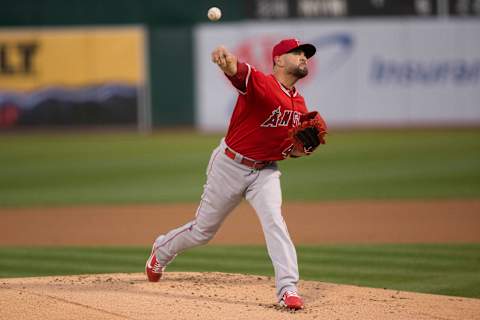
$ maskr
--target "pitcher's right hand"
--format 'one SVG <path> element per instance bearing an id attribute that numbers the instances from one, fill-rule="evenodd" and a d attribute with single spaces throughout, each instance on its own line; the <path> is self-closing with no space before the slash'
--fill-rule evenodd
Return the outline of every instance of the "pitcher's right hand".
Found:
<path id="1" fill-rule="evenodd" d="M 211 55 L 212 57 L 212 62 L 218 65 L 221 70 L 228 76 L 234 76 L 237 72 L 237 57 L 229 52 L 224 46 L 219 46 L 215 48 Z"/>

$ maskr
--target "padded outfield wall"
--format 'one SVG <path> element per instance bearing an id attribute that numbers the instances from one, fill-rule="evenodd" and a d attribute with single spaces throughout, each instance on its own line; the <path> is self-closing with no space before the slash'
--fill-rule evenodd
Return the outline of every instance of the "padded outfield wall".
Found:
<path id="1" fill-rule="evenodd" d="M 313 43 L 318 49 L 317 54 L 309 62 L 310 75 L 299 82 L 298 86 L 310 109 L 320 111 L 331 126 L 379 126 L 384 127 L 397 126 L 480 125 L 480 21 L 472 20 L 360 19 L 325 22 L 313 21 L 291 21 L 263 23 L 253 22 L 224 24 L 220 26 L 204 24 L 197 27 L 195 35 L 197 126 L 204 130 L 225 130 L 237 93 L 214 64 L 208 63 L 211 49 L 218 44 L 224 44 L 243 60 L 248 62 L 263 72 L 270 73 L 272 68 L 271 47 L 280 39 L 287 37 L 297 37 L 303 41 Z"/>
<path id="2" fill-rule="evenodd" d="M 76 27 L 51 28 L 22 28 L 0 29 L 0 127 L 5 128 L 13 127 L 40 126 L 103 125 L 133 125 L 146 114 L 145 105 L 145 33 L 142 27 Z"/>

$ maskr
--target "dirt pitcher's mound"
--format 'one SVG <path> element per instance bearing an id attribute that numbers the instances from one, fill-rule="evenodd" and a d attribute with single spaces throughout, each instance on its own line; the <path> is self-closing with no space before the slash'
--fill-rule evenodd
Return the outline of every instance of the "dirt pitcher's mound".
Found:
<path id="1" fill-rule="evenodd" d="M 268 277 L 218 273 L 167 273 L 160 283 L 148 283 L 143 274 L 120 274 L 10 279 L 0 279 L 0 319 L 149 319 L 270 319 L 409 319 L 477 319 L 480 314 L 480 299 L 473 299 L 431 295 L 389 290 L 365 288 L 308 281 L 301 281 L 299 286 L 306 303 L 306 309 L 297 312 L 287 311 L 276 306 L 272 278 Z"/>

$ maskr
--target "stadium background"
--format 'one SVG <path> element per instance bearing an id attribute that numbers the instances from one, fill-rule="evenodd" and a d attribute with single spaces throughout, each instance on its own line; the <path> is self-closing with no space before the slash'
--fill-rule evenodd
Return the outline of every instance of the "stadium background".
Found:
<path id="1" fill-rule="evenodd" d="M 334 27 L 353 32 L 366 24 L 381 29 L 394 23 L 410 32 L 398 41 L 398 66 L 379 90 L 388 89 L 376 106 L 361 105 L 362 99 L 372 99 L 356 89 L 362 79 L 354 81 L 346 68 L 343 80 L 319 78 L 320 84 L 338 83 L 346 86 L 330 88 L 329 105 L 320 98 L 315 108 L 321 111 L 346 101 L 334 99 L 354 96 L 347 106 L 358 105 L 353 118 L 349 109 L 327 116 L 333 118 L 329 143 L 318 155 L 282 164 L 284 193 L 289 212 L 287 220 L 295 220 L 296 206 L 319 205 L 312 210 L 332 210 L 330 206 L 343 206 L 360 220 L 375 211 L 382 217 L 429 211 L 427 216 L 401 217 L 412 223 L 396 233 L 404 237 L 374 241 L 375 236 L 395 225 L 399 220 L 373 226 L 357 238 L 304 240 L 299 246 L 300 267 L 307 279 L 474 297 L 480 297 L 479 261 L 480 133 L 480 42 L 478 38 L 480 6 L 478 1 L 344 1 L 340 0 L 282 1 L 29 1 L 6 1 L 0 12 L 0 213 L 2 222 L 0 276 L 8 277 L 106 272 L 141 272 L 149 240 L 166 225 L 150 214 L 141 236 L 133 221 L 111 229 L 119 215 L 135 215 L 139 206 L 153 205 L 153 212 L 167 205 L 185 205 L 181 214 L 173 208 L 169 214 L 177 218 L 193 208 L 201 192 L 208 155 L 220 138 L 230 96 L 223 95 L 225 83 L 217 83 L 222 76 L 214 73 L 205 56 L 211 48 L 201 49 L 204 44 L 229 39 L 232 28 L 251 36 L 258 28 L 265 31 L 256 41 L 272 31 L 290 28 L 303 34 L 307 28 Z M 171 266 L 172 270 L 239 272 L 272 275 L 272 270 L 260 239 L 250 242 L 246 232 L 235 246 L 225 241 L 184 254 Z M 332 228 L 306 220 L 293 234 L 294 239 L 303 233 L 320 234 Z M 224 17 L 215 25 L 206 21 L 205 12 L 213 4 L 223 9 Z M 424 39 L 424 47 L 446 43 L 447 53 L 415 51 L 414 42 Z M 58 228 L 71 233 L 75 230 L 94 241 L 58 239 Z M 215 115 L 216 107 L 206 95 L 216 93 L 226 102 Z M 109 240 L 109 232 L 136 235 L 134 240 Z M 435 227 L 435 212 L 446 218 L 441 235 Z M 403 63 L 416 59 L 426 64 L 422 70 Z M 425 25 L 430 29 L 422 37 L 414 34 Z M 359 222 L 348 215 L 343 223 L 348 226 Z M 417 229 L 424 237 L 416 238 L 406 231 Z M 77 229 L 80 220 L 88 220 L 84 230 Z M 306 88 L 312 96 L 323 87 Z M 312 211 L 314 216 L 328 217 L 328 213 Z M 104 229 L 88 233 L 97 223 Z M 54 220 L 63 220 L 61 227 L 53 227 Z M 424 72 L 419 81 L 414 71 Z M 333 234 L 342 234 L 343 229 L 333 229 Z M 35 57 L 44 57 L 37 65 Z"/>

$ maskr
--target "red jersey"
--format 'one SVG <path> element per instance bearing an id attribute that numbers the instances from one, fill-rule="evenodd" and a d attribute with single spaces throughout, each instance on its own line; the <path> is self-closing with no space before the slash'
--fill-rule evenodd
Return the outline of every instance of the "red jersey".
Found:
<path id="1" fill-rule="evenodd" d="M 281 160 L 286 157 L 285 151 L 290 145 L 285 143 L 289 129 L 299 125 L 300 115 L 308 112 L 304 99 L 294 87 L 291 91 L 285 87 L 272 75 L 266 75 L 245 63 L 237 63 L 237 75 L 228 78 L 240 93 L 234 109 L 226 137 L 226 143 L 230 148 L 246 157 L 259 161 L 272 161 Z"/>

